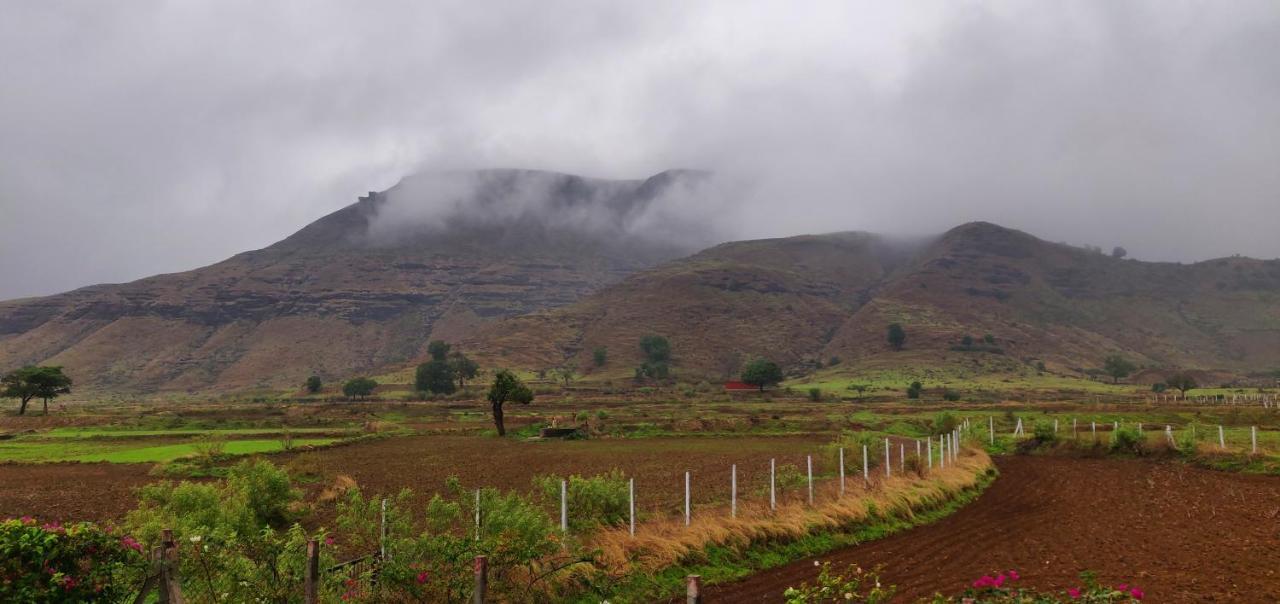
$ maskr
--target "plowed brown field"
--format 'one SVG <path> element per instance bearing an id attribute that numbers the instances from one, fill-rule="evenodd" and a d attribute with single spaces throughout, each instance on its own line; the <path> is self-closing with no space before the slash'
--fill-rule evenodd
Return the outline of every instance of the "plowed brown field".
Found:
<path id="1" fill-rule="evenodd" d="M 976 578 L 996 570 L 1018 569 L 1025 584 L 1051 590 L 1078 585 L 1078 570 L 1093 569 L 1106 584 L 1129 582 L 1143 587 L 1150 602 L 1280 602 L 1280 478 L 1207 471 L 1170 463 L 1118 460 L 1010 457 L 996 460 L 1002 475 L 976 502 L 937 523 L 821 557 L 839 568 L 855 563 L 864 567 L 884 566 L 883 580 L 899 586 L 899 601 L 909 601 L 938 592 L 955 595 Z M 709 589 L 706 602 L 781 602 L 784 589 L 816 576 L 812 558 Z"/>

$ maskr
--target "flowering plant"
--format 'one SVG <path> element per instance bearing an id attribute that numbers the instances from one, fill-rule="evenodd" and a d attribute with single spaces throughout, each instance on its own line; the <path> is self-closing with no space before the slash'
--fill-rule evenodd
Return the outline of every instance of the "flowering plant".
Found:
<path id="1" fill-rule="evenodd" d="M 970 587 L 959 597 L 951 600 L 935 596 L 934 603 L 957 601 L 969 604 L 1048 604 L 1055 603 L 1110 604 L 1128 604 L 1140 601 L 1145 597 L 1144 590 L 1134 585 L 1124 583 L 1111 587 L 1101 585 L 1093 573 L 1087 572 L 1081 574 L 1082 586 L 1069 588 L 1064 592 L 1043 593 L 1031 588 L 1018 587 L 1013 584 L 1022 578 L 1015 569 L 981 577 L 971 583 Z"/>
<path id="2" fill-rule="evenodd" d="M 90 523 L 81 523 L 63 526 L 56 522 L 41 524 L 31 517 L 0 521 L 0 602 L 111 602 L 123 600 L 141 581 L 147 567 L 140 544 L 130 536 L 117 534 L 112 528 L 105 529 Z"/>
<path id="3" fill-rule="evenodd" d="M 804 583 L 799 587 L 789 587 L 784 593 L 787 604 L 813 604 L 846 602 L 864 604 L 875 604 L 888 601 L 893 595 L 896 589 L 892 586 L 881 586 L 878 570 L 867 571 L 856 565 L 851 565 L 844 574 L 833 574 L 829 562 L 815 563 L 820 570 L 815 584 Z"/>

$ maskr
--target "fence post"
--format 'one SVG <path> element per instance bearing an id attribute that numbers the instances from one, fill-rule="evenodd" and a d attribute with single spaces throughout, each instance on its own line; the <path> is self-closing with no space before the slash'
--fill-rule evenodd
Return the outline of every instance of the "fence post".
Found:
<path id="1" fill-rule="evenodd" d="M 921 456 L 921 442 L 919 439 L 915 439 L 916 451 L 916 456 L 918 460 Z"/>
<path id="2" fill-rule="evenodd" d="M 1093 438 L 1095 442 L 1097 441 L 1096 430 L 1096 420 L 1091 422 L 1091 427 Z"/>
<path id="3" fill-rule="evenodd" d="M 381 501 L 379 552 L 380 560 L 386 560 L 386 546 L 387 524 L 386 518 L 387 512 L 387 501 L 384 497 Z"/>
<path id="4" fill-rule="evenodd" d="M 686 599 L 686 604 L 702 604 L 701 581 L 700 575 L 688 575 L 686 579 L 687 584 Z"/>
<path id="5" fill-rule="evenodd" d="M 305 604 L 319 604 L 318 590 L 319 580 L 319 544 L 318 540 L 312 539 L 307 541 L 306 554 L 306 563 L 304 581 L 304 600 Z"/>
<path id="6" fill-rule="evenodd" d="M 932 470 L 933 466 L 932 449 L 932 440 L 931 436 L 926 438 L 927 449 L 928 469 Z"/>
<path id="7" fill-rule="evenodd" d="M 813 487 L 812 457 L 812 456 L 808 454 L 807 459 L 807 470 L 808 492 L 808 497 L 809 505 L 812 506 L 814 502 Z"/>
<path id="8" fill-rule="evenodd" d="M 776 459 L 771 457 L 770 464 L 770 510 L 776 510 L 776 483 L 775 479 L 776 473 Z"/>
<path id="9" fill-rule="evenodd" d="M 690 525 L 691 517 L 690 494 L 690 472 L 686 470 L 684 483 L 685 491 L 685 525 L 686 527 Z"/>
<path id="10" fill-rule="evenodd" d="M 475 511 L 474 515 L 475 535 L 475 540 L 479 542 L 481 527 L 481 494 L 480 489 L 476 489 L 475 494 Z"/>
<path id="11" fill-rule="evenodd" d="M 635 500 L 634 479 L 633 477 L 629 479 L 629 520 L 630 534 L 633 538 L 635 535 Z"/>
<path id="12" fill-rule="evenodd" d="M 487 597 L 487 556 L 483 555 L 477 555 L 474 560 L 474 583 L 473 604 L 485 604 Z"/>
<path id="13" fill-rule="evenodd" d="M 864 482 L 864 486 L 869 487 L 869 473 L 868 450 L 867 445 L 863 444 L 863 466 Z"/>
<path id="14" fill-rule="evenodd" d="M 731 517 L 736 519 L 737 483 L 736 464 L 731 465 Z"/>
<path id="15" fill-rule="evenodd" d="M 160 573 L 160 602 L 168 604 L 180 604 L 184 602 L 180 587 L 180 582 L 177 571 L 178 565 L 176 543 L 171 529 L 164 529 L 162 533 L 163 537 L 161 550 Z"/>
<path id="16" fill-rule="evenodd" d="M 900 473 L 905 475 L 905 443 L 900 443 Z"/>
<path id="17" fill-rule="evenodd" d="M 886 477 L 891 477 L 891 459 L 890 442 L 888 438 L 885 438 L 885 456 L 884 463 L 885 467 Z"/>
<path id="18" fill-rule="evenodd" d="M 1219 424 L 1218 429 L 1220 445 L 1220 448 L 1225 450 L 1225 440 L 1223 426 Z"/>
<path id="19" fill-rule="evenodd" d="M 845 492 L 845 478 L 844 455 L 844 449 L 842 446 L 839 450 L 839 474 L 840 494 L 843 496 Z"/>
<path id="20" fill-rule="evenodd" d="M 994 446 L 994 423 L 993 416 L 989 416 L 989 443 Z"/>
<path id="21" fill-rule="evenodd" d="M 1257 430 L 1256 426 L 1251 426 L 1251 450 L 1252 454 L 1257 454 Z"/>
<path id="22" fill-rule="evenodd" d="M 560 523 L 562 532 L 567 533 L 567 480 L 562 479 L 561 484 L 561 506 Z"/>

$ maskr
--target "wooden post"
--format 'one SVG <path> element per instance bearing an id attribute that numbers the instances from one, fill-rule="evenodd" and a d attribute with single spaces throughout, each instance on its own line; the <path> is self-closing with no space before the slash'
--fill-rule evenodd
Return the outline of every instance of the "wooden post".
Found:
<path id="1" fill-rule="evenodd" d="M 634 478 L 629 478 L 629 516 L 630 534 L 633 538 L 635 535 L 635 501 Z"/>
<path id="2" fill-rule="evenodd" d="M 164 529 L 162 533 L 163 537 L 160 570 L 160 602 L 167 604 L 182 604 L 184 600 L 181 591 L 177 568 L 178 567 L 177 551 L 172 529 Z"/>
<path id="3" fill-rule="evenodd" d="M 304 581 L 304 600 L 305 604 L 319 604 L 319 544 L 318 540 L 312 539 L 307 541 L 306 552 L 306 563 Z"/>
<path id="4" fill-rule="evenodd" d="M 736 519 L 737 497 L 736 499 L 737 487 L 737 481 L 736 464 L 731 465 L 731 517 Z"/>
<path id="5" fill-rule="evenodd" d="M 477 555 L 474 560 L 474 581 L 473 604 L 485 604 L 487 597 L 487 556 L 483 555 Z"/>
<path id="6" fill-rule="evenodd" d="M 687 584 L 686 597 L 687 604 L 702 604 L 701 581 L 700 575 L 688 575 L 686 579 Z"/>

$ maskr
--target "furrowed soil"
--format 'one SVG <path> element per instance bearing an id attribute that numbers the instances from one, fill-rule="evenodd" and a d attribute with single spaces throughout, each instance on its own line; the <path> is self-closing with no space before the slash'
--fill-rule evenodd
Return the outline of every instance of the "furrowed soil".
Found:
<path id="1" fill-rule="evenodd" d="M 867 568 L 883 565 L 882 581 L 898 586 L 897 601 L 912 602 L 935 593 L 956 594 L 981 575 L 1015 569 L 1023 576 L 1018 584 L 1056 591 L 1079 585 L 1078 571 L 1093 569 L 1104 584 L 1130 583 L 1144 588 L 1150 602 L 1280 602 L 1280 487 L 1280 478 L 1209 471 L 1178 464 L 1137 460 L 1007 457 L 996 459 L 1001 475 L 976 502 L 939 522 L 820 557 L 839 569 L 854 564 Z M 817 571 L 811 558 L 709 589 L 705 602 L 782 602 L 785 588 L 813 580 Z"/>

